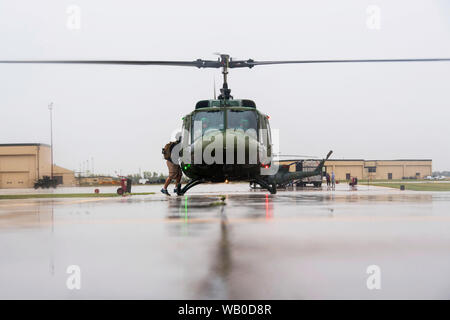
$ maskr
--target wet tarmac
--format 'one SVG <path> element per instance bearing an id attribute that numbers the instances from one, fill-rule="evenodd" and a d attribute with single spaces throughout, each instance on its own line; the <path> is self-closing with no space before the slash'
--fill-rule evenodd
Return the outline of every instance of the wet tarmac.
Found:
<path id="1" fill-rule="evenodd" d="M 281 191 L 274 196 L 262 191 L 250 191 L 247 184 L 201 185 L 182 197 L 167 197 L 161 194 L 115 198 L 0 200 L 0 298 L 114 299 L 335 299 L 450 298 L 450 192 L 419 192 L 360 186 L 358 191 L 349 191 L 347 186 L 338 185 L 336 191 L 314 189 Z M 373 264 L 379 267 L 380 289 L 368 289 L 367 279 L 371 276 L 366 269 Z M 80 269 L 80 289 L 68 289 L 67 282 L 73 273 L 66 273 L 74 265 Z M 137 188 L 136 192 L 158 191 L 160 186 Z M 71 189 L 57 189 L 57 192 L 75 192 Z M 112 192 L 107 187 L 101 192 Z"/>

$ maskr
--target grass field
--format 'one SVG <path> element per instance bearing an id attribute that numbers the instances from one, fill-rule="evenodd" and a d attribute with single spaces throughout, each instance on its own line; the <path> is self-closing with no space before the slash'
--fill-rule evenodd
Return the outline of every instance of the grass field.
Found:
<path id="1" fill-rule="evenodd" d="M 380 179 L 374 180 L 370 179 L 370 184 L 375 183 L 423 183 L 432 183 L 436 182 L 439 183 L 443 181 L 449 181 L 448 179 L 439 181 L 422 180 L 408 179 L 390 179 L 392 180 L 384 179 Z M 361 184 L 367 184 L 368 180 L 366 179 L 358 179 L 358 183 Z M 340 183 L 347 183 L 350 181 L 348 180 L 339 180 Z"/>
<path id="2" fill-rule="evenodd" d="M 401 185 L 404 185 L 406 190 L 421 191 L 450 191 L 450 183 L 434 183 L 430 182 L 416 183 L 387 183 L 373 182 L 369 185 L 378 186 L 399 189 Z M 360 184 L 361 187 L 365 184 Z"/>
<path id="3" fill-rule="evenodd" d="M 116 193 L 101 193 L 97 194 L 93 193 L 73 193 L 71 194 L 31 194 L 9 195 L 0 195 L 0 200 L 17 199 L 32 199 L 37 198 L 35 199 L 48 198 L 93 198 L 116 197 L 121 197 Z M 129 195 L 149 195 L 156 194 L 153 192 L 147 192 L 143 193 L 132 193 Z"/>

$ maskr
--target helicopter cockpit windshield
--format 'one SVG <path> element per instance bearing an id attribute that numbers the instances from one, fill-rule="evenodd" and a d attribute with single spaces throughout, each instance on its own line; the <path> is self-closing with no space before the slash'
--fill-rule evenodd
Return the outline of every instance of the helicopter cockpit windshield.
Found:
<path id="1" fill-rule="evenodd" d="M 223 132 L 226 128 L 227 130 L 240 131 L 246 135 L 253 136 L 256 140 L 257 136 L 258 124 L 256 112 L 253 110 L 242 110 L 232 109 L 230 110 L 218 110 L 198 111 L 193 114 L 191 125 L 192 142 L 203 136 L 213 134 L 216 132 Z"/>
<path id="2" fill-rule="evenodd" d="M 257 119 L 255 111 L 251 110 L 227 110 L 227 129 L 231 129 L 237 131 L 242 131 L 242 132 L 252 136 L 257 137 Z"/>
<path id="3" fill-rule="evenodd" d="M 193 115 L 192 128 L 193 137 L 192 141 L 194 141 L 206 134 L 224 130 L 224 110 L 212 110 L 210 111 L 201 111 L 197 112 Z"/>

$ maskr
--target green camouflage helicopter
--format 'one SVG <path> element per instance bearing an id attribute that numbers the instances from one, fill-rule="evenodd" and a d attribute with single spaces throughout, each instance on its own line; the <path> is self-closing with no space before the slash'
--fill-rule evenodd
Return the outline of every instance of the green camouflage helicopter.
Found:
<path id="1" fill-rule="evenodd" d="M 272 139 L 268 116 L 257 110 L 255 102 L 247 99 L 234 99 L 228 86 L 227 78 L 229 69 L 236 68 L 252 68 L 259 65 L 294 64 L 353 63 L 425 62 L 450 61 L 450 58 L 402 59 L 369 59 L 347 60 L 307 60 L 273 61 L 233 60 L 228 54 L 220 54 L 218 60 L 170 61 L 99 60 L 4 60 L 0 63 L 91 64 L 114 65 L 150 65 L 183 66 L 202 68 L 221 68 L 223 76 L 223 86 L 217 99 L 198 101 L 193 112 L 183 117 L 183 123 L 180 147 L 173 154 L 174 158 L 178 157 L 182 170 L 186 176 L 191 179 L 182 189 L 178 191 L 178 195 L 182 195 L 191 188 L 201 183 L 210 182 L 245 181 L 258 184 L 274 195 L 277 191 L 277 184 L 284 184 L 291 181 L 322 174 L 325 161 L 331 156 L 331 150 L 314 171 L 302 172 L 291 172 L 286 168 L 273 165 L 272 160 Z"/>

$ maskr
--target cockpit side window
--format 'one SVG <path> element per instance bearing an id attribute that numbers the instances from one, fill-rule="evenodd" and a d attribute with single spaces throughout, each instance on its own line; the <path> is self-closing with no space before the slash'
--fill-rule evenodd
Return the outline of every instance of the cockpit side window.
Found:
<path id="1" fill-rule="evenodd" d="M 183 116 L 182 134 L 182 140 L 183 144 L 188 144 L 190 139 L 190 133 L 189 135 L 190 129 L 190 125 L 191 119 L 190 115 L 188 115 L 184 117 Z"/>
<path id="2" fill-rule="evenodd" d="M 260 115 L 259 118 L 259 128 L 260 130 L 259 135 L 260 133 L 259 138 L 258 140 L 262 143 L 267 143 L 268 139 L 267 130 L 267 123 L 266 118 L 262 115 Z"/>
<path id="3" fill-rule="evenodd" d="M 271 130 L 269 122 L 267 118 L 268 117 L 264 117 L 267 125 L 266 124 L 267 128 L 268 140 L 268 144 L 271 145 L 272 143 Z"/>
<path id="4" fill-rule="evenodd" d="M 271 157 L 272 148 L 272 144 L 271 129 L 266 115 L 261 114 L 259 118 L 260 122 L 260 129 L 261 127 L 259 138 L 259 142 L 267 146 L 267 156 Z"/>

